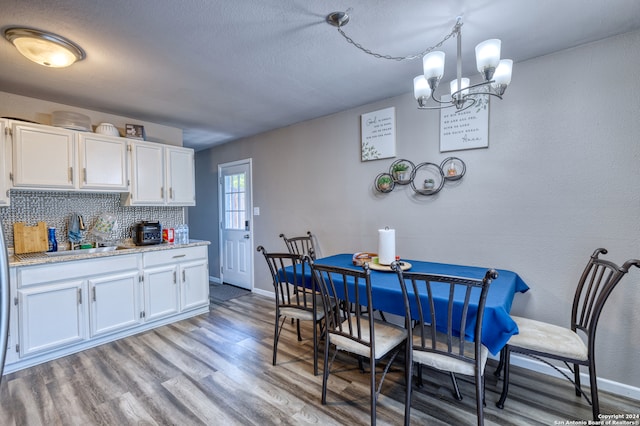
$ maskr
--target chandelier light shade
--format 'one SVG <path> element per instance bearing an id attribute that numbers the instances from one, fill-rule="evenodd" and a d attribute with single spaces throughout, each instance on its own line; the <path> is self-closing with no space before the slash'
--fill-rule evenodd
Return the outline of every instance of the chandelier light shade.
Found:
<path id="1" fill-rule="evenodd" d="M 13 27 L 5 30 L 4 34 L 5 38 L 13 44 L 20 53 L 28 59 L 41 65 L 54 68 L 60 68 L 67 67 L 85 58 L 85 53 L 78 45 L 58 35 L 34 29 L 26 28 Z"/>
<path id="2" fill-rule="evenodd" d="M 429 98 L 431 93 L 431 89 L 424 75 L 420 75 L 414 78 L 414 96 L 421 106 L 426 105 L 426 102 Z"/>
<path id="3" fill-rule="evenodd" d="M 478 44 L 475 49 L 477 69 L 484 76 L 485 80 L 491 80 L 496 69 L 500 61 L 501 40 L 497 39 L 490 39 Z"/>
<path id="4" fill-rule="evenodd" d="M 511 81 L 513 61 L 508 59 L 501 59 L 501 39 L 489 39 L 478 44 L 475 49 L 477 70 L 482 75 L 482 82 L 472 85 L 469 78 L 462 78 L 461 34 L 462 20 L 458 17 L 452 31 L 441 41 L 435 45 L 417 54 L 400 57 L 379 54 L 365 48 L 346 35 L 341 28 L 349 22 L 348 12 L 333 12 L 326 17 L 326 22 L 333 26 L 337 27 L 338 31 L 348 42 L 364 52 L 377 58 L 401 61 L 422 58 L 423 64 L 423 74 L 416 76 L 413 80 L 414 96 L 420 109 L 441 109 L 455 106 L 457 112 L 462 111 L 474 105 L 479 97 L 490 95 L 501 99 Z M 456 78 L 450 82 L 450 100 L 441 100 L 435 96 L 435 91 L 444 75 L 445 52 L 435 50 L 451 37 L 457 37 Z M 427 101 L 431 98 L 436 105 L 428 106 Z"/>
<path id="5" fill-rule="evenodd" d="M 425 78 L 429 79 L 431 78 L 435 78 L 439 80 L 443 77 L 444 73 L 445 57 L 445 53 L 441 51 L 435 51 L 431 52 L 423 57 L 423 69 Z"/>

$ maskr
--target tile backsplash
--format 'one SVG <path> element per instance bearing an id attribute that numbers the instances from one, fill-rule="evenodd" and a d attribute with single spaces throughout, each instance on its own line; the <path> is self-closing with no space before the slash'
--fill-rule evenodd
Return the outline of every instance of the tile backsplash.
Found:
<path id="1" fill-rule="evenodd" d="M 185 222 L 184 207 L 146 206 L 121 206 L 119 193 L 94 193 L 11 190 L 10 196 L 11 206 L 0 208 L 0 219 L 8 246 L 13 248 L 13 222 L 22 222 L 31 227 L 41 220 L 56 228 L 56 237 L 59 245 L 68 245 L 68 221 L 73 213 L 79 213 L 83 218 L 86 229 L 84 233 L 86 242 L 96 241 L 90 232 L 101 213 L 109 213 L 117 217 L 117 222 L 110 239 L 123 240 L 130 237 L 130 231 L 133 224 L 141 220 L 154 221 L 159 221 L 163 227 L 174 227 Z"/>

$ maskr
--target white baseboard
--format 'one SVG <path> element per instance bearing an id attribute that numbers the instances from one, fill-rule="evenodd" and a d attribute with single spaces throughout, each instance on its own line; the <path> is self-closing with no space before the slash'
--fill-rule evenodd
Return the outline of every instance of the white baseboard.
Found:
<path id="1" fill-rule="evenodd" d="M 516 353 L 511 353 L 511 365 L 513 365 L 551 376 L 561 378 L 567 380 L 562 375 L 549 366 L 539 361 Z M 598 378 L 598 389 L 622 396 L 637 400 L 640 400 L 640 388 L 603 378 Z M 589 375 L 585 372 L 581 374 L 581 383 L 589 385 Z M 559 368 L 563 372 L 573 378 L 573 374 L 566 368 Z M 582 370 L 585 371 L 587 367 L 583 367 Z M 497 356 L 491 357 L 498 360 Z"/>
<path id="2" fill-rule="evenodd" d="M 263 296 L 268 297 L 272 299 L 275 299 L 275 295 L 273 291 L 269 291 L 260 289 L 254 287 L 252 291 L 254 293 Z"/>

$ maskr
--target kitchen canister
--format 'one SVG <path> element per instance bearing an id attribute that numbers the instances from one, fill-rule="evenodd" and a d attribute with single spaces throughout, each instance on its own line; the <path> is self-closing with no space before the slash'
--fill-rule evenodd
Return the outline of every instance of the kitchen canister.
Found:
<path id="1" fill-rule="evenodd" d="M 395 247 L 395 230 L 387 227 L 383 229 L 378 229 L 379 234 L 378 253 L 379 263 L 385 265 L 389 265 L 396 260 Z"/>

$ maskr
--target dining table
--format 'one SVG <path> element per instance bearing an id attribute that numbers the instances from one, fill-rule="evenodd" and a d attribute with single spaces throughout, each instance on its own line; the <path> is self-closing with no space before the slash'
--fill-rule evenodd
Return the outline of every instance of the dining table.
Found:
<path id="1" fill-rule="evenodd" d="M 524 293 L 530 288 L 517 273 L 497 268 L 498 277 L 491 282 L 487 295 L 483 320 L 481 341 L 489 350 L 492 354 L 497 355 L 507 342 L 511 336 L 519 332 L 516 324 L 509 314 L 516 293 Z M 404 317 L 405 313 L 404 297 L 399 282 L 397 274 L 387 267 L 376 267 L 379 265 L 370 265 L 370 277 L 373 307 L 380 311 Z M 413 272 L 462 277 L 482 280 L 489 268 L 483 267 L 441 263 L 406 259 L 402 259 L 401 262 Z M 353 264 L 352 254 L 344 253 L 316 259 L 313 263 L 345 268 L 363 268 Z M 434 290 L 434 301 L 436 313 L 439 309 L 447 309 L 449 301 L 449 290 L 443 286 L 439 289 L 435 285 Z M 465 330 L 465 339 L 473 340 L 475 332 L 475 323 L 469 323 Z M 303 280 L 305 286 L 311 286 L 313 280 L 311 271 L 306 270 Z M 454 295 L 454 303 L 461 303 L 464 296 L 461 292 L 459 301 L 457 291 Z M 406 287 L 411 299 L 413 292 L 410 285 Z M 477 307 L 477 302 L 472 302 L 469 308 Z M 290 275 L 291 270 L 285 272 Z"/>

